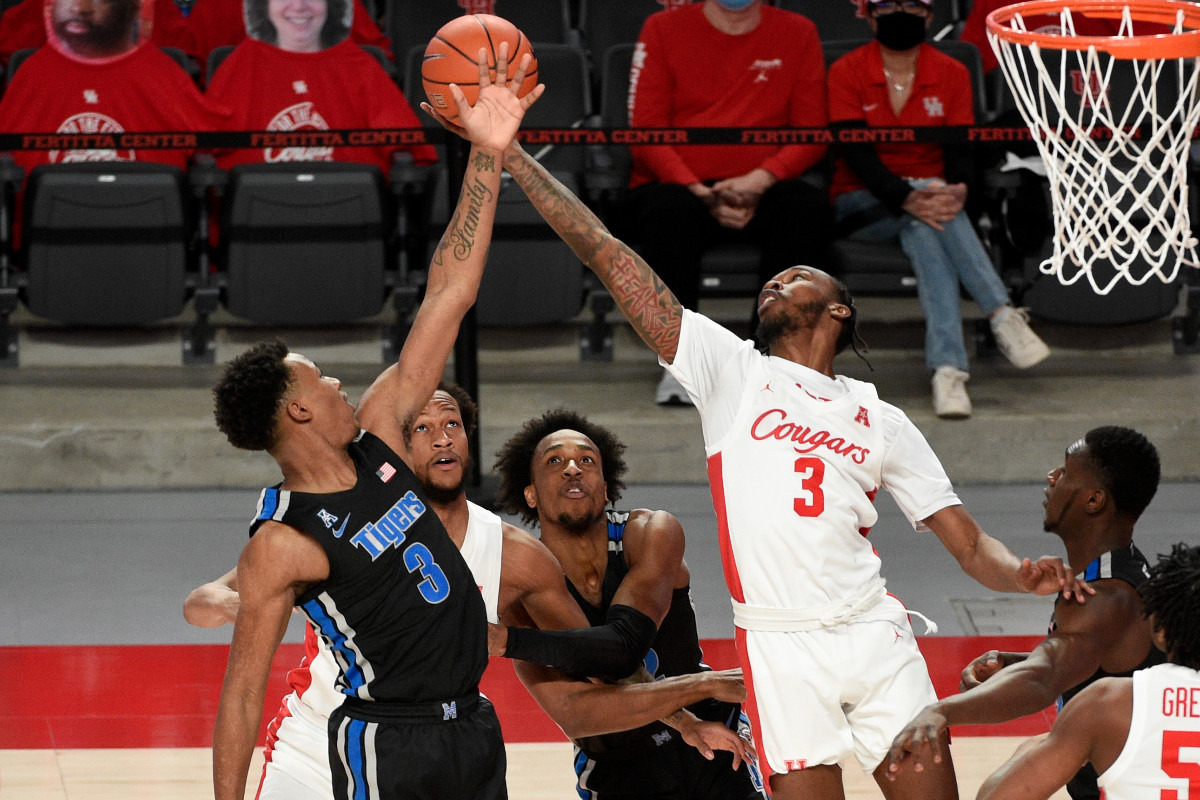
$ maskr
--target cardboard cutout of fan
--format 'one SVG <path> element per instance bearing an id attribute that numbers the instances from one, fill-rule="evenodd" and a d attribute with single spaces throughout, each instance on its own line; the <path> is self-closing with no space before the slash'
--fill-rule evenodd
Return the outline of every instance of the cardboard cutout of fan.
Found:
<path id="1" fill-rule="evenodd" d="M 244 0 L 243 11 L 246 31 L 248 36 L 286 51 L 300 53 L 318 52 L 341 43 L 349 37 L 353 22 L 354 4 L 352 0 Z"/>
<path id="2" fill-rule="evenodd" d="M 47 39 L 52 46 L 68 58 L 87 64 L 97 64 L 109 62 L 125 56 L 150 39 L 153 20 L 153 0 L 47 0 L 44 4 L 44 16 Z"/>

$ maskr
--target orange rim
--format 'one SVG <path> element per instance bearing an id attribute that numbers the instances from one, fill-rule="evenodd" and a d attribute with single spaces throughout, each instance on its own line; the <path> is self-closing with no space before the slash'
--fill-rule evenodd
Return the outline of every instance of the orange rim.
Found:
<path id="1" fill-rule="evenodd" d="M 1200 5 L 1184 0 L 1030 0 L 994 10 L 987 18 L 987 28 L 994 36 L 1014 44 L 1026 46 L 1036 45 L 1046 49 L 1083 51 L 1093 47 L 1120 59 L 1176 59 L 1200 57 Z M 1191 29 L 1179 34 L 1163 34 L 1131 37 L 1058 35 L 1015 30 L 1007 25 L 1018 13 L 1025 16 L 1057 14 L 1066 9 L 1090 18 L 1120 20 L 1127 6 L 1133 21 L 1170 25 L 1175 25 L 1178 14 L 1182 12 L 1184 26 Z"/>

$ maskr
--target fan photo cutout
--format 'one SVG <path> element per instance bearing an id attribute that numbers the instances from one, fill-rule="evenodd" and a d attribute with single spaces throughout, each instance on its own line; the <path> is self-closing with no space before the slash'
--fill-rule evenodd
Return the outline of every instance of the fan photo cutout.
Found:
<path id="1" fill-rule="evenodd" d="M 44 7 L 47 40 L 60 52 L 71 59 L 90 64 L 105 63 L 125 56 L 150 39 L 153 17 L 153 0 L 46 0 Z"/>
<path id="2" fill-rule="evenodd" d="M 353 20 L 353 0 L 245 0 L 243 7 L 247 34 L 251 37 L 289 52 L 305 53 L 321 51 L 345 41 L 349 36 Z"/>

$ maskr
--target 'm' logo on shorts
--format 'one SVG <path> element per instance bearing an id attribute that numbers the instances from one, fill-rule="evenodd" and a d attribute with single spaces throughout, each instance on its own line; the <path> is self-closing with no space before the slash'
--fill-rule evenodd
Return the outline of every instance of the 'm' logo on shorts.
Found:
<path id="1" fill-rule="evenodd" d="M 457 717 L 456 701 L 452 701 L 448 703 L 442 703 L 443 713 L 444 713 L 443 720 L 446 721 L 458 718 Z"/>

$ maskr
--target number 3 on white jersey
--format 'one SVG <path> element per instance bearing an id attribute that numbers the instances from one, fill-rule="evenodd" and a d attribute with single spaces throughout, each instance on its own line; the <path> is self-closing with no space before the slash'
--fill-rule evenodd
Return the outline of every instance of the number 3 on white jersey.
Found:
<path id="1" fill-rule="evenodd" d="M 825 473 L 825 462 L 819 458 L 811 456 L 803 456 L 795 460 L 794 471 L 801 476 L 799 494 L 794 498 L 793 505 L 796 514 L 802 517 L 817 517 L 823 512 L 825 503 L 822 485 Z"/>

